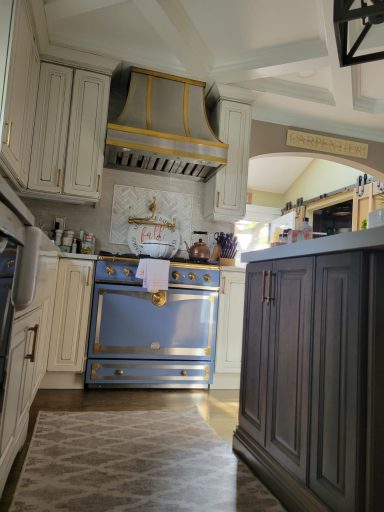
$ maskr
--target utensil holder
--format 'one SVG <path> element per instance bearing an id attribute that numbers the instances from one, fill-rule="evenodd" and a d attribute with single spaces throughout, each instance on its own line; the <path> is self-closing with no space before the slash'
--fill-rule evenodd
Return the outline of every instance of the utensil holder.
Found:
<path id="1" fill-rule="evenodd" d="M 233 258 L 221 258 L 220 256 L 219 261 L 220 266 L 234 266 L 235 264 L 235 259 Z"/>

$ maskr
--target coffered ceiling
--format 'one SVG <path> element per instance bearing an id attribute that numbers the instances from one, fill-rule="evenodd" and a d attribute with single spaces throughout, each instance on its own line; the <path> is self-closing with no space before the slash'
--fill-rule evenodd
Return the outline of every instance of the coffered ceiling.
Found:
<path id="1" fill-rule="evenodd" d="M 121 60 L 129 64 L 205 80 L 209 86 L 215 82 L 229 84 L 235 92 L 238 88 L 246 89 L 253 99 L 253 117 L 257 119 L 384 142 L 384 60 L 343 69 L 339 67 L 332 21 L 333 0 L 168 0 L 29 0 L 32 6 L 42 54 L 60 59 L 69 58 L 75 62 L 91 63 L 102 68 L 111 69 Z M 378 26 L 377 36 L 366 44 L 379 47 L 384 44 L 384 26 Z"/>

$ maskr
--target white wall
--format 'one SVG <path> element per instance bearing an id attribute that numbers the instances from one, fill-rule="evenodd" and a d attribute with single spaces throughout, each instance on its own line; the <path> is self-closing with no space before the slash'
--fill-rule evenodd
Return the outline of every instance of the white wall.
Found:
<path id="1" fill-rule="evenodd" d="M 126 253 L 130 252 L 128 245 L 113 244 L 109 243 L 109 238 L 113 192 L 113 188 L 115 184 L 135 186 L 152 189 L 186 193 L 193 195 L 192 230 L 207 231 L 211 233 L 218 231 L 233 232 L 233 224 L 206 221 L 202 216 L 202 208 L 204 188 L 204 183 L 192 181 L 187 178 L 179 178 L 164 176 L 145 176 L 139 173 L 108 169 L 104 169 L 101 201 L 95 206 L 74 205 L 55 201 L 22 198 L 33 213 L 37 224 L 44 230 L 52 229 L 54 216 L 65 217 L 67 229 L 72 228 L 75 232 L 75 238 L 81 228 L 96 235 L 96 251 L 105 250 L 111 252 Z"/>

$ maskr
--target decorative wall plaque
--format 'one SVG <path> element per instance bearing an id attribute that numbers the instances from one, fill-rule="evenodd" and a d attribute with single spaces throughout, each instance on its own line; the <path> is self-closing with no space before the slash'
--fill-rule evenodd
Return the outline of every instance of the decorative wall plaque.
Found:
<path id="1" fill-rule="evenodd" d="M 113 197 L 110 236 L 110 243 L 128 245 L 135 253 L 139 252 L 141 241 L 152 239 L 164 239 L 165 242 L 170 243 L 175 247 L 179 248 L 180 242 L 185 240 L 190 244 L 192 227 L 192 195 L 175 192 L 170 192 L 115 184 Z M 174 230 L 165 227 L 141 224 L 128 224 L 129 217 L 148 218 L 149 208 L 155 196 L 156 198 L 156 214 L 159 222 L 171 222 L 176 218 L 176 225 Z"/>
<path id="2" fill-rule="evenodd" d="M 288 129 L 286 143 L 287 146 L 329 153 L 337 155 L 347 156 L 364 159 L 368 159 L 368 144 L 344 139 L 325 136 L 314 133 L 305 132 Z"/>

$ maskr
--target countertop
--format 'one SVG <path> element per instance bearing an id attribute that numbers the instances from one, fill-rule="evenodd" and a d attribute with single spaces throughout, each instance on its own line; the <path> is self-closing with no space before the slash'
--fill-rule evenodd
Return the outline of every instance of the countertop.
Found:
<path id="1" fill-rule="evenodd" d="M 223 272 L 244 272 L 246 271 L 246 267 L 234 266 L 220 266 L 220 270 Z"/>
<path id="2" fill-rule="evenodd" d="M 254 262 L 287 258 L 322 254 L 352 250 L 365 249 L 380 249 L 384 250 L 384 225 L 376 228 L 371 228 L 366 230 L 339 234 L 311 240 L 296 242 L 298 243 L 277 246 L 267 249 L 256 251 L 247 252 L 242 254 L 242 262 Z"/>
<path id="3" fill-rule="evenodd" d="M 89 254 L 71 253 L 66 253 L 60 252 L 59 257 L 62 258 L 76 259 L 91 260 L 96 260 L 98 259 L 98 255 Z"/>

